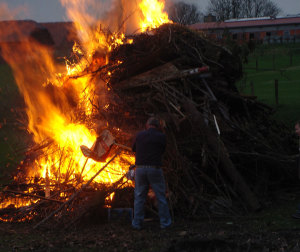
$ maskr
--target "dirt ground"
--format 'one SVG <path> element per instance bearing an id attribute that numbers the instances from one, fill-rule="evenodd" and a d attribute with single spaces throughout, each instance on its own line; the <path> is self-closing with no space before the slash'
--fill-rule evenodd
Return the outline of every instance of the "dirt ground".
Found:
<path id="1" fill-rule="evenodd" d="M 33 230 L 32 226 L 28 224 L 1 224 L 0 229 L 1 238 L 0 251 L 171 251 L 279 251 L 300 251 L 298 245 L 300 234 L 300 229 L 296 229 L 272 231 L 259 230 L 255 232 L 247 230 L 246 226 L 241 223 L 226 221 L 201 221 L 182 220 L 176 221 L 172 229 L 163 231 L 159 229 L 155 222 L 148 222 L 143 230 L 140 231 L 132 230 L 128 223 L 118 223 L 114 222 L 103 224 L 99 226 L 95 225 L 83 227 L 77 229 L 67 230 L 47 229 L 49 230 Z"/>
<path id="2" fill-rule="evenodd" d="M 300 220 L 291 217 L 300 202 L 300 193 L 289 192 L 279 193 L 274 192 L 275 197 L 264 201 L 263 208 L 260 212 L 224 217 L 200 216 L 196 219 L 179 218 L 175 216 L 173 227 L 167 230 L 160 230 L 157 218 L 146 219 L 143 230 L 138 231 L 132 230 L 129 219 L 115 219 L 98 224 L 87 223 L 66 229 L 52 225 L 42 225 L 34 229 L 34 223 L 0 223 L 0 251 L 124 251 L 151 251 L 155 252 L 162 251 L 168 252 L 177 251 L 262 251 L 274 251 L 278 252 L 289 251 L 295 252 L 300 251 Z"/>

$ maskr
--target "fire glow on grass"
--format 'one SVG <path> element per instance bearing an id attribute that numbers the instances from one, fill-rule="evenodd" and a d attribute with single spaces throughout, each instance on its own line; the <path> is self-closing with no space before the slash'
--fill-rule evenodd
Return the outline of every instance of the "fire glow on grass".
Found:
<path id="1" fill-rule="evenodd" d="M 91 101 L 97 99 L 96 89 L 100 84 L 108 93 L 105 83 L 97 83 L 86 71 L 87 66 L 98 68 L 108 63 L 108 53 L 119 45 L 126 43 L 132 43 L 132 40 L 127 40 L 123 32 L 108 32 L 100 28 L 99 22 L 87 13 L 86 4 L 92 2 L 85 0 L 60 0 L 67 9 L 68 16 L 73 20 L 76 26 L 80 40 L 80 45 L 74 45 L 73 50 L 80 60 L 76 62 L 66 61 L 66 69 L 54 61 L 51 49 L 32 40 L 24 41 L 16 47 L 2 47 L 2 54 L 13 70 L 15 80 L 26 103 L 28 120 L 28 132 L 32 134 L 34 141 L 38 144 L 42 144 L 45 140 L 52 143 L 43 149 L 43 154 L 36 158 L 27 172 L 28 178 L 42 178 L 45 188 L 48 180 L 49 187 L 55 184 L 72 182 L 79 174 L 83 181 L 87 181 L 106 164 L 85 158 L 81 152 L 80 145 L 91 147 L 97 138 L 95 132 L 87 125 L 81 123 L 76 113 L 79 109 L 86 119 L 92 118 L 94 111 Z M 165 2 L 156 0 L 141 0 L 138 5 L 143 15 L 137 25 L 141 31 L 157 27 L 164 23 L 170 22 L 163 10 Z M 126 172 L 129 167 L 124 167 L 124 160 L 129 164 L 134 163 L 134 156 L 127 153 L 121 153 L 123 162 L 119 156 L 93 181 L 109 184 L 119 180 Z M 37 201 L 32 199 L 21 201 L 16 199 L 10 202 L 6 201 L 0 204 L 1 209 L 13 204 L 16 208 L 29 205 Z M 110 105 L 104 104 L 103 109 L 108 109 Z M 109 71 L 106 78 L 110 77 Z M 94 57 L 97 51 L 98 57 Z"/>

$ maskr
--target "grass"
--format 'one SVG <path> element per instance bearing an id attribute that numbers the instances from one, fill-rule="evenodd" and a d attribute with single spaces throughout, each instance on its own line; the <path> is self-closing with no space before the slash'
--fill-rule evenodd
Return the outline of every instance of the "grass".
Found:
<path id="1" fill-rule="evenodd" d="M 274 108 L 276 111 L 274 115 L 275 119 L 285 122 L 288 126 L 293 127 L 295 121 L 300 120 L 300 101 L 299 97 L 300 91 L 300 44 L 284 45 L 260 46 L 249 56 L 248 63 L 244 64 L 244 78 L 238 82 L 237 85 L 241 93 L 256 95 L 258 100 L 267 104 Z M 276 104 L 275 93 L 275 80 L 278 80 L 278 105 Z M 251 87 L 251 82 L 254 85 Z"/>
<path id="2" fill-rule="evenodd" d="M 23 99 L 19 93 L 18 88 L 14 80 L 12 72 L 8 65 L 4 64 L 0 64 L 0 98 L 1 102 L 0 111 L 0 176 L 0 182 L 7 182 L 10 172 L 15 169 L 17 165 L 24 156 L 20 153 L 24 153 L 26 148 L 25 141 L 28 137 L 26 137 L 25 130 L 20 127 L 20 117 L 25 116 L 24 109 L 24 103 Z"/>
<path id="3" fill-rule="evenodd" d="M 253 232 L 257 232 L 260 229 L 272 232 L 282 230 L 293 230 L 295 229 L 300 230 L 300 220 L 295 219 L 290 216 L 295 213 L 296 213 L 298 206 L 300 202 L 300 197 L 299 192 L 292 192 L 286 193 L 282 192 L 278 192 L 274 199 L 272 199 L 273 203 L 268 206 L 265 206 L 265 209 L 259 213 L 253 214 L 248 217 L 248 221 L 252 220 L 252 224 L 250 228 L 253 228 Z M 247 223 L 247 217 L 246 220 Z"/>

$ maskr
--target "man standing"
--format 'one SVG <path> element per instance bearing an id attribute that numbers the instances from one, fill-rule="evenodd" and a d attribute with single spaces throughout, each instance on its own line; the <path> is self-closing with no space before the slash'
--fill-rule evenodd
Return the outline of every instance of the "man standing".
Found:
<path id="1" fill-rule="evenodd" d="M 165 182 L 163 172 L 161 168 L 162 164 L 162 156 L 165 150 L 166 144 L 166 137 L 164 133 L 160 131 L 160 124 L 158 119 L 152 117 L 148 119 L 146 126 L 146 130 L 139 132 L 136 136 L 132 149 L 136 154 L 136 159 L 135 163 L 136 167 L 135 179 L 134 202 L 134 217 L 132 223 L 132 227 L 135 229 L 141 229 L 144 221 L 144 206 L 149 188 L 149 184 L 153 190 L 154 190 L 158 204 L 158 208 L 160 221 L 160 227 L 163 229 L 168 228 L 172 222 L 167 201 L 165 196 L 166 190 Z"/>

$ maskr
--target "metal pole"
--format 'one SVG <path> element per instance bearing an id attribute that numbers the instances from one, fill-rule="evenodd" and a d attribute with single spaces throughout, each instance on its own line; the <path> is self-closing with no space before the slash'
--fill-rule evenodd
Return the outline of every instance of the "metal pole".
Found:
<path id="1" fill-rule="evenodd" d="M 277 107 L 278 104 L 278 81 L 276 78 L 275 83 L 275 103 Z"/>

